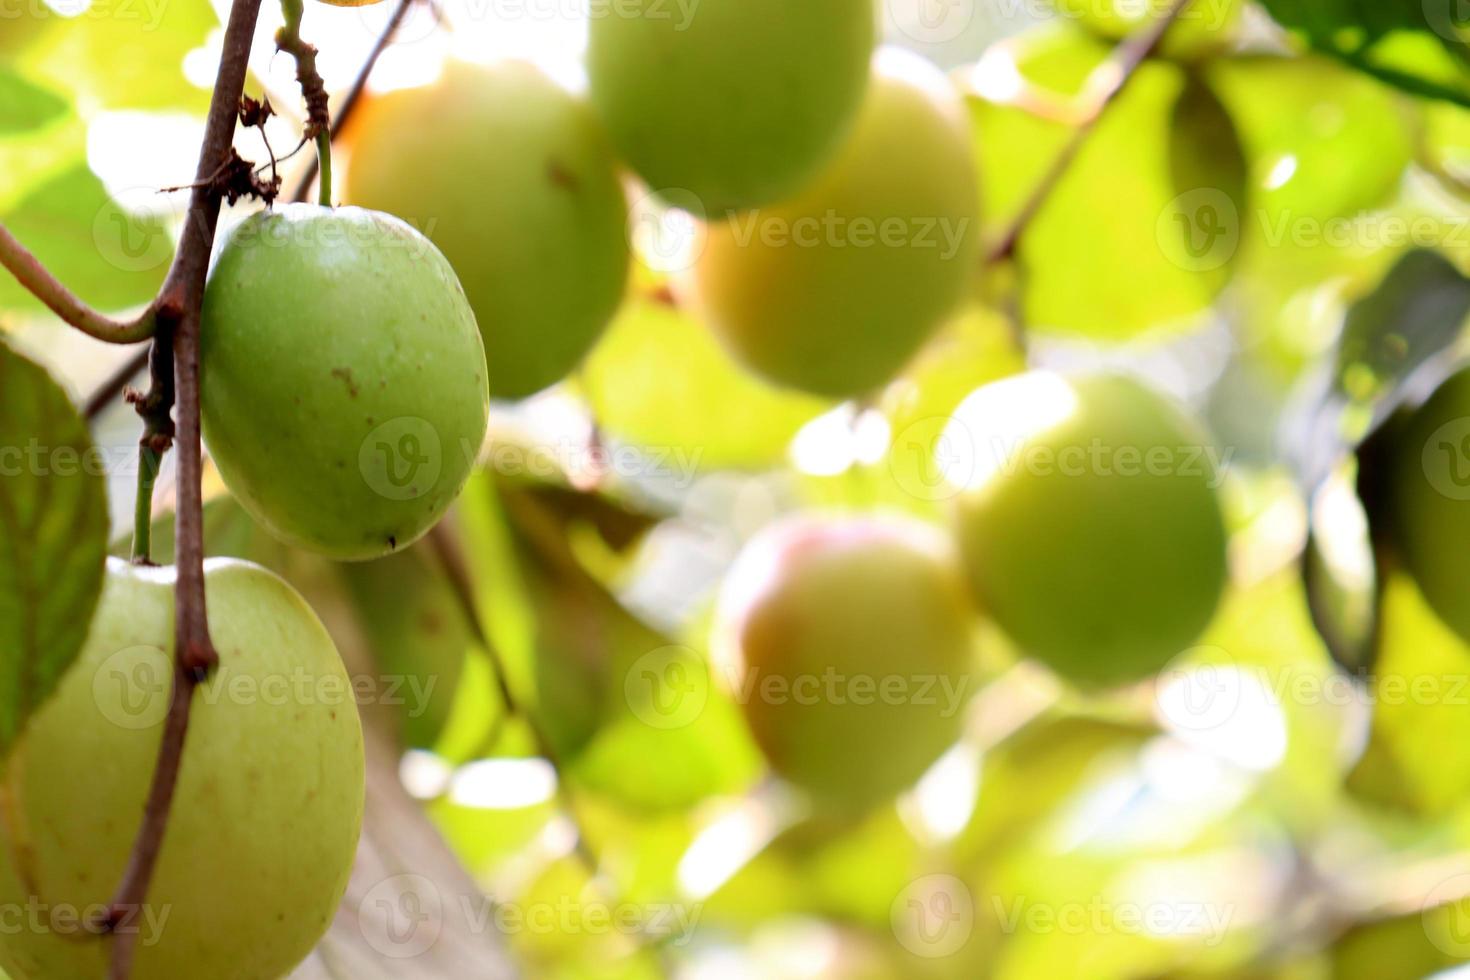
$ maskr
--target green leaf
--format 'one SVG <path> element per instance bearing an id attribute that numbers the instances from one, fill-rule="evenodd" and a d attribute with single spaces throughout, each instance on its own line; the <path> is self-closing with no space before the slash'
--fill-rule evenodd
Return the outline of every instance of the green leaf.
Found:
<path id="1" fill-rule="evenodd" d="M 154 296 L 165 275 L 173 252 L 173 237 L 159 217 L 133 215 L 115 201 L 83 163 L 78 163 L 35 189 L 0 218 L 9 230 L 63 283 L 85 301 L 107 312 L 144 304 Z M 8 276 L 0 279 L 0 309 L 40 310 L 45 307 Z"/>
<path id="2" fill-rule="evenodd" d="M 1023 274 L 1023 310 L 1028 329 L 1113 341 L 1128 339 L 1153 330 L 1191 328 L 1211 304 L 1221 283 L 1220 262 L 1205 268 L 1184 252 L 1183 230 L 1172 213 L 1179 206 L 1172 161 L 1174 109 L 1185 89 L 1185 73 L 1175 65 L 1155 61 L 1142 66 L 1082 147 L 1022 236 L 1018 254 Z M 1039 123 L 1018 106 L 974 100 L 971 107 L 989 215 L 1011 216 L 1050 167 L 1066 137 L 1055 123 Z M 1049 29 L 1026 36 L 1012 54 L 1020 71 L 1033 85 L 1071 99 L 1081 92 L 1090 74 L 1107 59 L 1112 47 L 1079 30 Z"/>
<path id="3" fill-rule="evenodd" d="M 1470 281 L 1438 253 L 1417 250 L 1404 255 L 1373 292 L 1361 299 L 1348 313 L 1335 356 L 1324 365 L 1311 387 L 1310 410 L 1294 432 L 1291 446 L 1301 483 L 1309 492 L 1316 489 L 1346 453 L 1355 448 L 1408 397 L 1408 384 L 1429 360 L 1446 361 L 1470 310 Z"/>
<path id="4" fill-rule="evenodd" d="M 373 562 L 341 564 L 340 569 L 358 622 L 362 627 L 365 641 L 385 679 L 402 688 L 395 692 L 397 727 L 403 745 L 413 748 L 432 748 L 449 719 L 468 653 L 477 646 L 473 629 L 440 567 L 436 567 L 421 545 Z"/>
<path id="5" fill-rule="evenodd" d="M 1381 612 L 1381 651 L 1370 682 L 1373 707 L 1372 727 L 1368 746 L 1348 782 L 1349 790 L 1356 796 L 1396 811 L 1431 817 L 1443 815 L 1463 806 L 1470 787 L 1470 713 L 1464 708 L 1464 679 L 1470 675 L 1470 649 L 1435 616 L 1408 575 L 1395 574 L 1387 581 Z"/>
<path id="6" fill-rule="evenodd" d="M 1379 525 L 1377 478 L 1383 470 L 1373 436 L 1426 378 L 1443 377 L 1453 365 L 1454 345 L 1470 312 L 1470 281 L 1437 252 L 1417 251 L 1406 253 L 1375 290 L 1350 308 L 1334 355 L 1304 384 L 1304 410 L 1287 430 L 1288 452 L 1296 467 L 1298 478 L 1313 512 L 1324 502 L 1318 491 L 1334 472 L 1349 473 L 1354 452 L 1364 529 L 1363 541 L 1345 541 L 1348 528 L 1334 527 L 1335 547 L 1329 551 L 1314 529 L 1309 536 L 1302 571 L 1315 623 L 1337 662 L 1352 672 L 1371 668 L 1376 650 L 1376 573 L 1365 580 L 1331 556 L 1354 546 L 1361 555 L 1372 555 L 1367 527 Z M 1353 500 L 1336 500 L 1335 506 L 1353 506 Z"/>
<path id="7" fill-rule="evenodd" d="M 1248 208 L 1248 163 L 1235 124 L 1224 104 L 1199 74 L 1190 72 L 1171 112 L 1169 161 L 1175 196 L 1172 209 L 1177 236 L 1163 244 L 1185 267 L 1194 268 L 1215 282 L 1217 291 L 1229 281 L 1238 252 L 1239 218 Z"/>
<path id="8" fill-rule="evenodd" d="M 210 32 L 220 24 L 208 0 L 130 0 L 123 2 L 100 0 L 78 16 L 68 19 L 50 13 L 29 15 L 49 24 L 18 56 L 18 66 L 32 77 L 67 92 L 85 104 L 107 108 L 179 108 L 205 111 L 210 93 L 190 83 L 182 71 L 186 54 L 204 45 Z"/>
<path id="9" fill-rule="evenodd" d="M 67 101 L 46 88 L 37 85 L 9 70 L 0 67 L 0 136 L 7 136 L 40 128 L 66 115 L 69 106 Z"/>
<path id="10" fill-rule="evenodd" d="M 582 385 L 593 405 L 600 426 L 613 438 L 643 447 L 681 472 L 687 463 L 704 469 L 764 467 L 780 463 L 790 441 L 803 424 L 827 409 L 824 401 L 774 388 L 737 365 L 702 324 L 666 304 L 647 300 L 631 303 L 591 355 L 582 374 Z"/>
<path id="11" fill-rule="evenodd" d="M 1358 0 L 1263 0 L 1263 6 L 1279 23 L 1299 34 L 1309 45 L 1410 93 L 1470 105 L 1470 64 L 1465 57 L 1466 24 L 1462 6 L 1451 0 L 1429 0 L 1422 2 L 1363 2 Z"/>
<path id="12" fill-rule="evenodd" d="M 101 591 L 105 562 L 108 518 L 102 460 L 66 393 L 39 367 L 0 342 L 0 674 L 0 755 L 11 750 L 27 718 L 43 703 L 82 648 Z"/>

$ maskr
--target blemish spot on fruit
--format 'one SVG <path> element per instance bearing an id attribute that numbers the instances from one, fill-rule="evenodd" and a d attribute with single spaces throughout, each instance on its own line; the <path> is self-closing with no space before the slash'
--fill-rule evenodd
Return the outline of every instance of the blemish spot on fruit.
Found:
<path id="1" fill-rule="evenodd" d="M 576 175 L 555 160 L 550 160 L 547 166 L 547 174 L 550 180 L 555 185 L 573 191 L 577 190 L 581 185 Z"/>
<path id="2" fill-rule="evenodd" d="M 342 381 L 346 386 L 350 397 L 354 399 L 358 397 L 359 391 L 358 387 L 354 380 L 350 368 L 340 367 L 331 369 L 331 375 L 336 378 Z"/>

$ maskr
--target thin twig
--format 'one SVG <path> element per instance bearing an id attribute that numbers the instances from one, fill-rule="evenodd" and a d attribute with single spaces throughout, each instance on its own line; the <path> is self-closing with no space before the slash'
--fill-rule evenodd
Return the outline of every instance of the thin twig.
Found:
<path id="1" fill-rule="evenodd" d="M 369 79 L 379 59 L 392 42 L 411 7 L 418 0 L 398 0 L 398 5 L 362 66 L 334 116 L 330 130 L 333 141 L 338 137 L 360 101 Z M 312 160 L 300 178 L 292 194 L 292 200 L 298 202 L 306 201 L 318 173 L 318 160 Z"/>
<path id="2" fill-rule="evenodd" d="M 564 788 L 566 768 L 551 739 L 532 712 L 525 708 L 511 686 L 506 661 L 489 634 L 479 611 L 472 579 L 459 544 L 442 522 L 429 532 L 428 540 L 445 573 L 458 604 L 490 663 L 504 711 L 522 721 L 530 732 L 538 752 L 558 773 L 558 791 L 562 796 L 563 805 L 576 823 L 574 810 Z M 593 876 L 599 874 L 600 862 L 579 826 L 574 846 L 579 857 Z"/>
<path id="3" fill-rule="evenodd" d="M 1010 224 L 1006 232 L 986 255 L 987 265 L 1012 258 L 1031 222 L 1067 173 L 1106 111 L 1125 90 L 1139 68 L 1159 47 L 1168 31 L 1192 0 L 1175 0 L 1171 7 L 1157 19 L 1119 44 L 1112 53 L 1089 77 L 1083 92 L 1083 108 L 1078 112 L 1075 131 Z"/>
<path id="4" fill-rule="evenodd" d="M 99 313 L 77 297 L 49 272 L 40 261 L 19 242 L 4 226 L 0 224 L 0 264 L 14 276 L 22 286 L 39 299 L 66 323 L 101 341 L 120 344 L 131 344 L 146 340 L 154 333 L 156 309 L 153 305 L 132 321 L 118 321 Z"/>
<path id="5" fill-rule="evenodd" d="M 119 927 L 134 923 L 145 901 L 164 838 L 184 750 L 193 692 L 218 660 L 208 633 L 203 566 L 203 539 L 201 491 L 202 455 L 199 426 L 199 326 L 205 281 L 220 209 L 219 190 L 203 183 L 192 191 L 189 213 L 175 258 L 156 307 L 160 326 L 172 340 L 178 413 L 178 478 L 174 677 L 170 703 L 143 818 L 126 869 L 111 904 L 113 945 L 109 975 L 114 980 L 125 980 L 130 974 L 138 929 Z M 196 173 L 202 182 L 229 157 L 261 0 L 233 0 Z"/>

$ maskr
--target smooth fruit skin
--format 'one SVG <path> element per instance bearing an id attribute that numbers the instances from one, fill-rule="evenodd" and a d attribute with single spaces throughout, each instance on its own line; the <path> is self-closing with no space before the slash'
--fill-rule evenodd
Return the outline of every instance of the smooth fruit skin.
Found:
<path id="1" fill-rule="evenodd" d="M 1226 579 L 1226 533 L 1214 486 L 1218 478 L 1206 435 L 1171 401 L 1129 378 L 1108 374 L 1074 377 L 1038 372 L 987 385 L 961 405 L 940 446 L 968 446 L 982 463 L 966 472 L 974 480 L 956 502 L 957 534 L 972 590 L 981 607 L 1026 652 L 1082 687 L 1099 687 L 1140 680 L 1159 670 L 1194 641 L 1212 618 Z"/>
<path id="2" fill-rule="evenodd" d="M 430 237 L 455 267 L 478 320 L 487 352 L 491 393 L 498 398 L 517 400 L 562 380 L 593 346 L 622 302 L 629 269 L 627 204 L 609 139 L 592 110 L 532 65 L 506 60 L 487 68 L 452 62 L 438 81 L 428 86 L 395 91 L 367 100 L 346 133 L 352 152 L 344 199 L 400 216 Z"/>
<path id="3" fill-rule="evenodd" d="M 1460 636 L 1470 642 L 1470 369 L 1462 369 L 1444 382 L 1425 403 L 1413 412 L 1393 440 L 1388 507 L 1389 524 L 1403 559 L 1435 613 Z"/>
<path id="4" fill-rule="evenodd" d="M 439 519 L 463 486 L 485 437 L 489 408 L 483 348 L 475 320 L 449 264 L 430 242 L 396 217 L 359 209 L 293 205 L 252 215 L 232 232 L 219 255 L 205 292 L 201 338 L 203 436 L 225 482 L 253 517 L 287 543 L 342 560 L 374 559 L 414 542 Z"/>
<path id="5" fill-rule="evenodd" d="M 650 0 L 629 0 L 593 14 L 587 61 L 592 101 L 604 119 L 620 152 L 650 187 L 685 206 L 685 192 L 694 196 L 706 216 L 768 204 L 796 193 L 831 157 L 848 131 L 863 96 L 877 27 L 873 0 L 700 0 L 695 4 Z"/>
<path id="6" fill-rule="evenodd" d="M 773 769 L 808 792 L 821 812 L 855 815 L 909 787 L 958 738 L 964 699 L 972 693 L 970 615 L 962 583 L 943 538 L 922 524 L 866 518 L 795 518 L 766 529 L 747 545 L 727 581 L 719 607 L 720 668 Z"/>
<path id="7" fill-rule="evenodd" d="M 354 860 L 364 803 L 364 743 L 347 673 L 326 631 L 305 602 L 288 584 L 255 564 L 213 558 L 206 563 L 206 595 L 220 667 L 194 695 L 188 735 L 167 831 L 144 914 L 139 915 L 134 976 L 160 980 L 275 980 L 309 954 L 335 915 Z M 150 784 L 171 686 L 174 569 L 137 567 L 111 558 L 102 599 L 86 645 L 50 701 L 38 712 L 4 773 L 7 818 L 0 822 L 0 901 L 9 909 L 40 909 L 0 937 L 0 964 L 16 980 L 105 978 L 111 943 L 53 917 L 68 907 L 82 913 L 109 899 L 125 868 Z"/>
<path id="8" fill-rule="evenodd" d="M 696 269 L 697 292 L 704 317 L 734 354 L 752 369 L 779 384 L 830 397 L 862 396 L 893 378 L 954 310 L 978 264 L 979 203 L 968 136 L 952 96 L 896 74 L 876 73 L 855 131 L 828 170 L 793 200 L 712 226 Z"/>

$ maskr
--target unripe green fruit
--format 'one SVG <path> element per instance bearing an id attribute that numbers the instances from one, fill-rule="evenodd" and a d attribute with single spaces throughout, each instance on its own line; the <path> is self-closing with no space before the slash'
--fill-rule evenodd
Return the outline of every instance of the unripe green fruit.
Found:
<path id="1" fill-rule="evenodd" d="M 1394 438 L 1390 471 L 1389 522 L 1404 560 L 1428 602 L 1440 618 L 1458 634 L 1470 642 L 1470 502 L 1470 369 L 1463 369 L 1445 381 L 1425 403 L 1414 412 Z"/>
<path id="2" fill-rule="evenodd" d="M 492 395 L 509 400 L 530 395 L 564 378 L 594 345 L 621 302 L 628 273 L 627 205 L 609 140 L 591 109 L 530 64 L 509 61 L 487 68 L 451 62 L 441 79 L 428 86 L 391 92 L 366 101 L 347 133 L 352 152 L 344 199 L 400 216 L 432 238 L 458 272 L 484 337 Z"/>
<path id="3" fill-rule="evenodd" d="M 1196 639 L 1211 618 L 1226 580 L 1225 529 L 1215 490 L 1219 474 L 1206 435 L 1170 401 L 1133 380 L 1117 375 L 1070 377 L 1038 372 L 996 382 L 979 390 L 962 404 L 939 446 L 950 456 L 944 462 L 955 482 L 966 486 L 956 507 L 957 533 L 972 589 L 981 606 L 1022 648 L 1068 679 L 1087 687 L 1137 681 L 1159 670 Z"/>
<path id="4" fill-rule="evenodd" d="M 353 863 L 364 806 L 363 739 L 349 679 L 329 636 L 303 599 L 278 577 L 249 563 L 214 558 L 205 564 L 211 635 L 221 657 L 218 670 L 194 693 L 190 724 L 168 826 L 145 908 L 129 920 L 139 929 L 134 976 L 158 980 L 275 980 L 309 954 L 336 914 Z M 0 941 L 0 964 L 17 980 L 105 978 L 111 942 L 63 915 L 72 909 L 82 921 L 110 898 L 127 864 L 153 773 L 172 684 L 174 569 L 141 568 L 111 558 L 99 609 L 80 657 L 66 672 L 53 698 L 35 715 L 4 772 L 5 818 L 0 824 L 0 901 L 6 908 L 33 910 Z"/>
<path id="5" fill-rule="evenodd" d="M 821 811 L 857 814 L 912 785 L 959 735 L 963 702 L 971 692 L 969 615 L 962 582 L 943 541 L 925 526 L 866 519 L 795 520 L 767 529 L 748 545 L 731 573 L 720 601 L 721 665 L 757 741 L 775 770 L 810 793 Z"/>
<path id="6" fill-rule="evenodd" d="M 780 384 L 836 398 L 862 395 L 892 379 L 953 311 L 978 265 L 978 195 L 968 137 L 957 101 L 937 88 L 945 82 L 937 73 L 932 87 L 892 74 L 875 74 L 855 130 L 833 164 L 795 199 L 712 226 L 696 271 L 699 296 L 706 318 L 728 347 L 751 368 Z"/>
<path id="7" fill-rule="evenodd" d="M 873 0 L 704 0 L 692 5 L 668 4 L 662 0 L 632 0 L 591 19 L 588 62 L 592 98 L 622 154 L 655 192 L 688 191 L 708 216 L 768 204 L 797 192 L 828 161 L 848 131 L 863 95 L 876 29 Z"/>
<path id="8" fill-rule="evenodd" d="M 202 414 L 205 441 L 227 485 L 253 517 L 290 544 L 344 560 L 372 559 L 406 546 L 430 529 L 458 495 L 481 447 L 488 422 L 485 358 L 475 320 L 451 267 L 429 241 L 395 217 L 359 209 L 292 205 L 252 215 L 233 231 L 218 256 L 205 295 L 201 336 Z"/>

